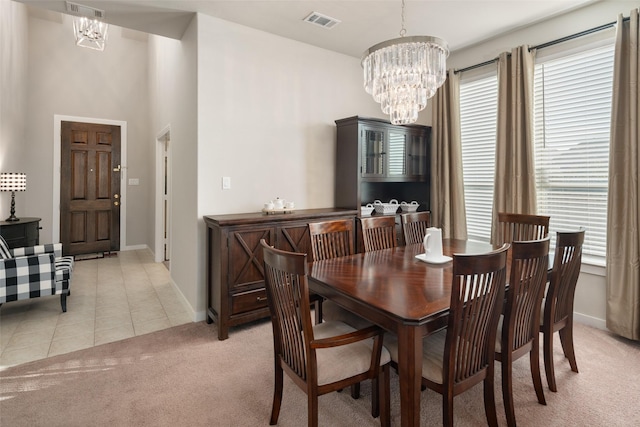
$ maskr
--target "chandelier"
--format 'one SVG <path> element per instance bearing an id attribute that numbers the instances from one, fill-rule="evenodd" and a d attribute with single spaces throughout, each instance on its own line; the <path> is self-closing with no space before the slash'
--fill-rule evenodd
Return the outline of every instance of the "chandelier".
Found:
<path id="1" fill-rule="evenodd" d="M 404 19 L 405 2 L 402 0 L 402 27 L 400 33 L 400 38 L 393 39 L 376 44 L 364 52 L 361 64 L 364 71 L 364 86 L 367 93 L 371 94 L 376 102 L 380 103 L 383 113 L 389 115 L 392 124 L 408 124 L 416 122 L 418 118 L 418 112 L 426 107 L 428 99 L 435 95 L 436 91 L 444 82 L 446 78 L 446 59 L 449 53 L 447 42 L 439 38 L 430 36 L 405 36 Z"/>
<path id="2" fill-rule="evenodd" d="M 107 38 L 108 24 L 105 23 L 96 19 L 90 19 L 86 17 L 74 17 L 73 25 L 77 46 L 85 47 L 101 51 L 104 50 Z"/>

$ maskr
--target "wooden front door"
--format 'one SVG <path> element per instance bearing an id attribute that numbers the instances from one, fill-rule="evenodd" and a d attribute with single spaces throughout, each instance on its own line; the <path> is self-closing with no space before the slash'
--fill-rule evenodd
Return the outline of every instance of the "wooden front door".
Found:
<path id="1" fill-rule="evenodd" d="M 120 247 L 120 127 L 111 125 L 69 122 L 62 121 L 61 126 L 61 187 L 60 191 L 61 229 L 60 235 L 64 253 L 71 255 L 111 251 L 118 251 Z"/>

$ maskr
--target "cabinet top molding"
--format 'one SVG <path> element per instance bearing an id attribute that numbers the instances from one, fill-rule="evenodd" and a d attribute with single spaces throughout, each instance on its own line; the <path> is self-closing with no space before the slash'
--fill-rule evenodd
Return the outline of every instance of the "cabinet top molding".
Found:
<path id="1" fill-rule="evenodd" d="M 203 217 L 206 224 L 210 227 L 216 227 L 240 225 L 268 223 L 272 223 L 285 222 L 294 220 L 317 219 L 339 215 L 351 215 L 356 216 L 359 210 L 351 209 L 329 208 L 321 208 L 319 209 L 301 209 L 290 213 L 279 215 L 268 215 L 261 212 L 215 215 L 208 215 Z"/>
<path id="2" fill-rule="evenodd" d="M 376 118 L 359 116 L 354 116 L 336 120 L 335 121 L 336 125 L 342 125 L 351 123 L 364 122 L 378 123 L 395 127 L 401 126 L 400 127 L 420 129 L 429 129 L 432 127 L 418 124 L 402 125 L 392 125 L 388 120 L 380 118 Z"/>

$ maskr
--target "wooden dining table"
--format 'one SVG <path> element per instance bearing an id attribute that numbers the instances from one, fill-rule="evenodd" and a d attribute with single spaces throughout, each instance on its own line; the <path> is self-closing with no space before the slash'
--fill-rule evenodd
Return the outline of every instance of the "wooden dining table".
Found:
<path id="1" fill-rule="evenodd" d="M 344 308 L 398 335 L 398 369 L 402 426 L 420 426 L 420 402 L 422 369 L 423 337 L 446 327 L 451 295 L 452 273 L 452 261 L 441 264 L 431 264 L 417 259 L 416 255 L 425 253 L 422 243 L 309 263 L 309 286 L 311 291 L 330 299 Z M 455 253 L 486 253 L 493 249 L 492 244 L 463 240 L 443 239 L 443 253 L 450 256 Z"/>

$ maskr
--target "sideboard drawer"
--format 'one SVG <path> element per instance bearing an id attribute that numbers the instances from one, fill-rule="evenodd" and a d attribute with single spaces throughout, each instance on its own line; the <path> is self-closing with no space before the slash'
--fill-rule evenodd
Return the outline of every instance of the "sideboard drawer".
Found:
<path id="1" fill-rule="evenodd" d="M 232 295 L 232 314 L 237 314 L 259 309 L 268 306 L 267 298 L 265 289 L 255 290 Z"/>

